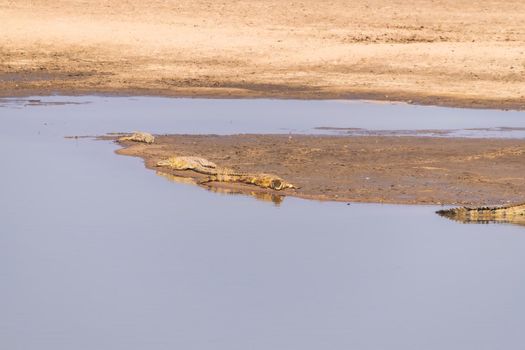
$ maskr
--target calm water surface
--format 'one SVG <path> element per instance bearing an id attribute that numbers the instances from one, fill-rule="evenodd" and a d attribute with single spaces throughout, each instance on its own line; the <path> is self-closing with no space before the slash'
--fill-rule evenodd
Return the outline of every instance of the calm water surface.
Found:
<path id="1" fill-rule="evenodd" d="M 0 158 L 2 162 L 0 180 L 0 349 L 18 350 L 251 349 L 523 349 L 525 316 L 525 230 L 517 225 L 461 225 L 434 215 L 435 207 L 324 203 L 288 198 L 279 206 L 248 197 L 218 195 L 190 185 L 173 184 L 143 168 L 142 160 L 114 155 L 115 145 L 107 142 L 63 139 L 64 135 L 81 135 L 140 129 L 161 132 L 213 133 L 307 131 L 321 125 L 386 129 L 408 129 L 415 121 L 420 128 L 485 128 L 525 126 L 523 113 L 355 103 L 251 100 L 177 100 L 154 98 L 56 97 L 42 99 L 48 102 L 90 102 L 86 104 L 38 104 L 16 101 L 0 102 Z"/>

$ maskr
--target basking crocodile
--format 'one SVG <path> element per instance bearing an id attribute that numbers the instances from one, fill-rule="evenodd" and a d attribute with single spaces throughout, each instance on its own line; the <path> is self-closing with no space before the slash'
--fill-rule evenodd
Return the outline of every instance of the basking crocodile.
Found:
<path id="1" fill-rule="evenodd" d="M 239 194 L 248 194 L 254 197 L 258 200 L 265 201 L 272 201 L 276 206 L 280 205 L 283 201 L 285 196 L 280 194 L 265 192 L 258 190 L 244 191 L 236 189 L 216 187 L 207 187 L 207 190 L 217 193 L 232 195 Z M 165 178 L 169 181 L 178 183 L 187 184 L 191 184 L 195 185 L 200 183 L 193 178 L 189 177 L 184 177 L 171 174 L 160 171 L 157 171 L 156 174 Z"/>
<path id="2" fill-rule="evenodd" d="M 179 171 L 189 170 L 208 176 L 199 183 L 204 184 L 210 182 L 221 182 L 238 183 L 251 184 L 259 187 L 273 189 L 273 190 L 294 189 L 298 187 L 286 182 L 278 176 L 270 174 L 254 174 L 239 172 L 232 169 L 219 167 L 215 164 L 203 158 L 192 156 L 183 156 L 179 157 L 172 157 L 158 162 L 156 166 L 165 166 Z"/>
<path id="3" fill-rule="evenodd" d="M 509 205 L 497 207 L 485 207 L 473 208 L 463 207 L 437 211 L 437 214 L 446 217 L 450 219 L 467 223 L 486 223 L 491 222 L 512 223 L 521 225 L 525 225 L 525 203 L 520 203 L 522 204 Z"/>
<path id="4" fill-rule="evenodd" d="M 126 141 L 141 142 L 149 144 L 151 144 L 155 142 L 155 138 L 152 134 L 144 132 L 134 132 L 132 135 L 128 136 L 124 136 L 119 138 L 118 141 Z"/>
<path id="5" fill-rule="evenodd" d="M 216 164 L 212 162 L 200 157 L 190 156 L 182 156 L 178 157 L 171 157 L 165 160 L 157 162 L 157 166 L 165 166 L 171 168 L 175 170 L 192 170 L 199 173 L 209 175 L 216 175 L 219 169 L 218 169 Z"/>

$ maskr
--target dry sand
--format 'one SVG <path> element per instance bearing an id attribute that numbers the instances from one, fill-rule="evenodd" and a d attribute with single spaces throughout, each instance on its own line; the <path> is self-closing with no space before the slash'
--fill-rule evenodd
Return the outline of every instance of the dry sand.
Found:
<path id="1" fill-rule="evenodd" d="M 525 2 L 520 0 L 451 0 L 429 1 L 383 0 L 357 1 L 301 1 L 263 0 L 198 1 L 132 0 L 124 1 L 88 0 L 0 0 L 0 95 L 113 93 L 122 94 L 154 94 L 180 96 L 319 98 L 365 98 L 478 107 L 525 108 Z"/>
<path id="2" fill-rule="evenodd" d="M 277 135 L 236 135 L 228 136 L 206 135 L 175 135 L 171 136 L 158 136 L 152 145 L 129 142 L 121 143 L 124 148 L 117 150 L 119 154 L 144 158 L 146 167 L 159 171 L 162 175 L 179 182 L 192 182 L 202 176 L 191 171 L 176 172 L 164 167 L 156 167 L 157 161 L 172 156 L 199 156 L 214 162 L 218 165 L 249 173 L 272 173 L 301 188 L 297 190 L 276 191 L 262 190 L 252 185 L 231 185 L 215 183 L 208 184 L 215 190 L 232 190 L 278 201 L 280 195 L 289 195 L 312 199 L 359 202 L 373 202 L 415 204 L 497 205 L 523 201 L 525 190 L 525 140 L 464 139 L 382 136 L 351 137 L 347 136 Z"/>

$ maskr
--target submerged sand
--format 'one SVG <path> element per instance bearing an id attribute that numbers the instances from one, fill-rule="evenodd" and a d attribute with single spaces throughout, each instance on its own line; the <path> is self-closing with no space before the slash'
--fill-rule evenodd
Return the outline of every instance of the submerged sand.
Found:
<path id="1" fill-rule="evenodd" d="M 225 136 L 209 135 L 181 135 L 157 136 L 154 145 L 122 141 L 118 154 L 143 158 L 147 168 L 154 169 L 161 175 L 177 182 L 195 183 L 203 176 L 190 171 L 175 171 L 156 165 L 159 160 L 172 156 L 199 156 L 214 162 L 218 165 L 249 173 L 273 173 L 301 188 L 296 190 L 274 191 L 241 184 L 209 183 L 204 186 L 217 191 L 246 193 L 279 202 L 282 194 L 312 199 L 338 201 L 413 204 L 497 205 L 524 201 L 525 188 L 525 140 L 440 138 L 420 137 L 370 136 L 254 135 Z"/>
<path id="2" fill-rule="evenodd" d="M 166 1 L 162 0 L 92 1 L 64 0 L 0 0 L 0 96 L 56 93 L 69 94 L 104 93 L 183 96 L 313 98 L 363 98 L 478 107 L 525 108 L 525 2 L 518 0 L 456 0 L 424 1 L 386 0 L 352 1 L 335 0 L 330 2 L 314 0 L 289 1 L 273 0 L 262 1 L 242 0 L 223 1 L 201 0 Z"/>

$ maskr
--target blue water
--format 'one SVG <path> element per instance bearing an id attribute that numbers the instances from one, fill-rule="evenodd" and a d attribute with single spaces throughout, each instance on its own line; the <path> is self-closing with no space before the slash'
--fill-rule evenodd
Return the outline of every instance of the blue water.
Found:
<path id="1" fill-rule="evenodd" d="M 140 159 L 114 155 L 115 145 L 104 141 L 63 139 L 64 135 L 82 135 L 139 129 L 157 132 L 273 132 L 277 126 L 293 130 L 303 110 L 310 124 L 300 125 L 301 130 L 331 119 L 346 108 L 349 116 L 376 106 L 330 102 L 280 101 L 220 101 L 78 97 L 73 100 L 90 100 L 89 104 L 29 106 L 20 103 L 0 109 L 0 158 L 3 162 L 0 177 L 0 349 L 18 350 L 251 349 L 420 349 L 522 349 L 525 339 L 523 328 L 525 321 L 525 229 L 510 225 L 466 225 L 447 220 L 433 214 L 437 207 L 326 203 L 288 198 L 279 206 L 246 196 L 228 196 L 212 193 L 190 185 L 174 184 L 144 168 Z M 258 120 L 264 113 L 263 106 L 273 117 L 274 123 Z M 485 111 L 452 110 L 469 115 Z M 294 123 L 285 122 L 288 115 Z"/>
<path id="2" fill-rule="evenodd" d="M 31 109 L 31 121 L 38 120 L 41 124 L 21 124 L 22 132 L 42 132 L 56 130 L 66 134 L 85 135 L 122 131 L 147 130 L 157 133 L 220 134 L 245 133 L 293 133 L 340 134 L 341 130 L 327 130 L 318 128 L 361 128 L 365 131 L 386 134 L 390 131 L 402 131 L 409 135 L 419 130 L 433 131 L 422 135 L 441 136 L 434 131 L 449 131 L 445 136 L 525 138 L 525 112 L 513 111 L 450 108 L 401 104 L 382 104 L 359 101 L 318 101 L 280 100 L 180 99 L 153 97 L 117 97 L 89 96 L 73 97 L 55 96 L 23 99 L 0 99 L 0 115 L 27 117 Z"/>

